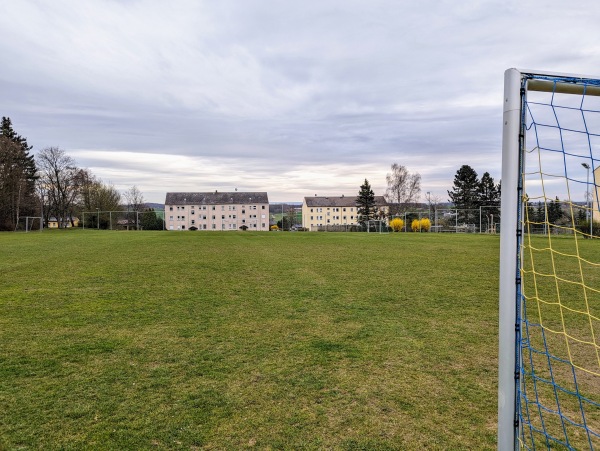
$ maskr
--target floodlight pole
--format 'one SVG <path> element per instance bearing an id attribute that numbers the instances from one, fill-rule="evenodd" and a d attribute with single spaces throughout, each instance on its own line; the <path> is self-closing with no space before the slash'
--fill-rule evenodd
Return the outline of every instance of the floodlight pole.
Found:
<path id="1" fill-rule="evenodd" d="M 586 192 L 586 217 L 589 221 L 590 231 L 590 238 L 592 238 L 593 229 L 592 227 L 593 219 L 593 215 L 592 211 L 593 203 L 590 207 L 589 181 L 590 168 L 589 164 L 584 162 L 582 165 L 587 171 Z"/>

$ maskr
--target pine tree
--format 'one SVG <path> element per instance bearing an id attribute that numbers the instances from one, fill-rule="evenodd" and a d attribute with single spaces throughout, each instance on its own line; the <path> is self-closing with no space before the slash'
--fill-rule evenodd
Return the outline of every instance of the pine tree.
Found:
<path id="1" fill-rule="evenodd" d="M 563 213 L 561 203 L 558 197 L 556 197 L 555 200 L 549 202 L 547 207 L 548 215 L 548 222 L 551 224 L 557 224 L 559 220 L 563 217 Z"/>
<path id="2" fill-rule="evenodd" d="M 477 173 L 468 165 L 463 165 L 457 172 L 454 179 L 453 190 L 448 192 L 450 200 L 458 211 L 459 220 L 465 223 L 478 223 L 479 212 L 477 211 L 480 205 L 479 201 L 480 197 L 480 184 Z"/>
<path id="3" fill-rule="evenodd" d="M 10 118 L 2 117 L 0 128 L 0 230 L 15 230 L 21 216 L 34 215 L 36 202 L 35 195 L 36 167 L 33 155 L 28 154 L 32 147 L 27 144 L 27 140 L 13 130 Z"/>
<path id="4" fill-rule="evenodd" d="M 491 220 L 496 221 L 500 218 L 500 212 L 499 208 L 500 204 L 500 187 L 494 183 L 494 180 L 487 171 L 482 176 L 479 185 L 478 201 L 479 207 L 483 207 L 481 213 Z"/>
<path id="5" fill-rule="evenodd" d="M 359 193 L 356 199 L 356 205 L 358 208 L 358 216 L 360 224 L 364 224 L 373 218 L 376 212 L 375 203 L 375 196 L 373 191 L 367 179 L 366 178 L 364 182 L 360 187 Z"/>

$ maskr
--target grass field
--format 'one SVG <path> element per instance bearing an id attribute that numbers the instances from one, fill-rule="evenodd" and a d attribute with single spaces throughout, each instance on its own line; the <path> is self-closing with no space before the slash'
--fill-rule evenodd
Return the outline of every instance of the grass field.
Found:
<path id="1" fill-rule="evenodd" d="M 419 234 L 117 232 L 68 230 L 0 235 L 0 449 L 76 449 L 85 448 L 130 449 L 174 448 L 189 449 L 494 449 L 496 441 L 498 236 Z"/>

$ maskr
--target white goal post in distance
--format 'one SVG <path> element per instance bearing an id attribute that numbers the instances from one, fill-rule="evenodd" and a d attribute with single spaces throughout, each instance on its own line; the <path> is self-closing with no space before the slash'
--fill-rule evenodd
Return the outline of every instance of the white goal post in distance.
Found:
<path id="1" fill-rule="evenodd" d="M 600 77 L 511 69 L 504 73 L 504 99 L 503 120 L 499 323 L 498 449 L 584 449 L 600 447 L 600 248 L 592 230 L 593 218 L 598 217 L 598 186 L 594 172 L 600 165 Z M 559 213 L 552 218 L 552 208 L 558 208 Z M 534 235 L 534 230 L 545 230 L 543 234 Z M 543 212 L 534 217 L 533 211 Z"/>

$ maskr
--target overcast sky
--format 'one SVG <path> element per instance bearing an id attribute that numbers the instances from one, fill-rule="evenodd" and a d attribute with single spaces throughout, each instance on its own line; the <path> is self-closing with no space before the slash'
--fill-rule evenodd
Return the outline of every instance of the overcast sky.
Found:
<path id="1" fill-rule="evenodd" d="M 301 201 L 304 196 L 355 194 L 366 177 L 377 194 L 385 194 L 385 175 L 394 161 L 422 175 L 422 188 L 445 201 L 458 167 L 469 163 L 480 175 L 487 170 L 498 182 L 501 168 L 503 70 L 512 67 L 593 75 L 600 73 L 600 5 L 597 0 L 584 0 L 572 5 L 563 1 L 349 0 L 290 1 L 64 0 L 59 1 L 1 0 L 0 29 L 0 116 L 10 116 L 16 131 L 26 137 L 36 152 L 47 146 L 58 146 L 99 177 L 123 190 L 137 184 L 148 202 L 164 202 L 166 191 L 268 191 L 270 201 Z"/>

